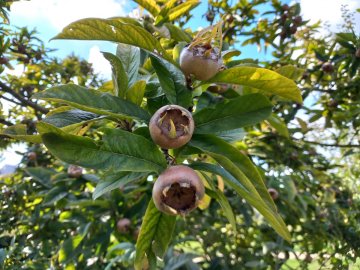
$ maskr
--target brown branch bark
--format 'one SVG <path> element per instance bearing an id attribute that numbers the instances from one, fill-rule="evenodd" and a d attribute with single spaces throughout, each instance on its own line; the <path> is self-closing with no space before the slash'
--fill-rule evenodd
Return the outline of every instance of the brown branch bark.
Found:
<path id="1" fill-rule="evenodd" d="M 321 143 L 313 141 L 301 140 L 302 139 L 298 140 L 303 142 L 312 144 L 326 147 L 331 147 L 348 148 L 360 148 L 360 144 L 335 144 Z"/>
<path id="2" fill-rule="evenodd" d="M 1 90 L 12 95 L 15 98 L 21 102 L 22 102 L 22 105 L 32 107 L 33 109 L 42 113 L 45 114 L 49 112 L 49 110 L 35 103 L 30 100 L 25 98 L 16 92 L 8 86 L 2 82 L 0 82 L 0 90 Z"/>
<path id="3" fill-rule="evenodd" d="M 0 118 L 0 123 L 4 124 L 8 126 L 12 126 L 14 124 L 8 121 L 3 118 Z"/>

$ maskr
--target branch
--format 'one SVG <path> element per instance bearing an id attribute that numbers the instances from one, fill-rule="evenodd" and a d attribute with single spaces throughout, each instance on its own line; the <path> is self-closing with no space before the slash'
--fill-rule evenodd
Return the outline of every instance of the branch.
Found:
<path id="1" fill-rule="evenodd" d="M 313 141 L 302 140 L 300 139 L 296 139 L 294 140 L 298 140 L 303 142 L 312 144 L 326 147 L 332 147 L 349 148 L 360 148 L 360 144 L 335 144 L 321 143 Z"/>
<path id="2" fill-rule="evenodd" d="M 14 97 L 23 103 L 22 105 L 26 105 L 31 107 L 37 111 L 42 112 L 40 113 L 46 114 L 50 111 L 49 110 L 25 98 L 16 92 L 8 86 L 2 82 L 0 82 L 0 89 L 7 93 L 11 94 Z"/>
<path id="3" fill-rule="evenodd" d="M 21 105 L 19 106 L 23 105 L 19 102 L 12 99 L 8 98 L 3 95 L 0 95 L 0 99 L 1 98 L 8 101 L 17 105 Z"/>
<path id="4" fill-rule="evenodd" d="M 14 124 L 8 121 L 3 118 L 0 118 L 0 123 L 4 124 L 8 126 L 10 126 L 14 125 Z"/>

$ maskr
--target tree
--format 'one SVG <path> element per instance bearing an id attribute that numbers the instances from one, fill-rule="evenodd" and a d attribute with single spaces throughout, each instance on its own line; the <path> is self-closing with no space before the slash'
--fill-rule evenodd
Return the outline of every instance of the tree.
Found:
<path id="1" fill-rule="evenodd" d="M 357 259 L 360 242 L 358 236 L 359 201 L 352 191 L 359 186 L 350 180 L 360 174 L 356 166 L 320 154 L 320 147 L 337 147 L 336 153 L 353 162 L 358 162 L 358 144 L 359 92 L 357 81 L 359 77 L 359 37 L 352 30 L 322 39 L 314 34 L 319 27 L 302 20 L 299 5 L 288 6 L 281 3 L 255 0 L 232 5 L 222 2 L 209 2 L 206 18 L 212 25 L 195 33 L 182 27 L 191 19 L 190 10 L 197 6 L 197 1 L 158 3 L 150 1 L 136 1 L 150 13 L 140 18 L 84 19 L 71 24 L 55 37 L 61 39 L 106 40 L 118 43 L 116 54 L 103 53 L 113 67 L 113 81 L 99 82 L 93 75 L 88 64 L 74 57 L 68 58 L 69 69 L 60 69 L 57 60 L 36 59 L 37 47 L 32 42 L 34 33 L 23 29 L 13 45 L 5 40 L 11 55 L 17 55 L 24 44 L 23 56 L 17 59 L 25 64 L 24 77 L 16 80 L 12 77 L 2 78 L 1 90 L 9 101 L 32 109 L 26 118 L 39 120 L 30 127 L 21 124 L 17 111 L 2 120 L 3 136 L 37 143 L 26 158 L 19 172 L 2 181 L 3 210 L 2 261 L 8 269 L 18 269 L 21 265 L 33 269 L 56 268 L 101 269 L 116 266 L 120 268 L 151 269 L 239 269 L 243 267 L 257 269 L 278 269 L 315 267 L 331 266 L 335 269 L 348 267 Z M 272 52 L 273 58 L 264 64 L 253 59 L 238 59 L 239 51 L 235 42 L 242 36 L 246 37 L 242 44 L 256 44 Z M 330 142 L 318 141 L 315 135 L 319 127 L 312 124 L 322 120 L 324 136 L 329 135 Z M 269 18 L 257 21 L 257 6 L 267 2 Z M 188 65 L 186 61 L 193 53 L 206 55 L 196 66 Z M 151 199 L 154 179 L 161 191 Z M 181 146 L 167 143 L 187 135 Z M 180 167 L 180 179 L 175 171 L 175 164 L 186 164 L 186 171 Z M 324 110 L 308 107 L 310 98 Z M 214 61 L 217 74 L 202 73 L 211 70 Z M 224 22 L 213 24 L 221 13 Z M 300 44 L 297 50 L 292 47 L 296 40 Z M 85 173 L 73 165 L 87 168 Z M 192 182 L 182 181 L 185 174 Z M 187 216 L 182 219 L 169 213 Z M 197 203 L 199 208 L 188 214 Z M 23 88 L 33 86 L 31 93 Z M 46 55 L 46 50 L 42 48 L 41 56 Z"/>

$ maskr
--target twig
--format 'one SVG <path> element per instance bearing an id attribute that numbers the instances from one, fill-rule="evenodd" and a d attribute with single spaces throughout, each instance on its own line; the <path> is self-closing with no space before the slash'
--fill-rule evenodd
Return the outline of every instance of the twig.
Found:
<path id="1" fill-rule="evenodd" d="M 321 143 L 313 141 L 304 140 L 300 139 L 298 139 L 292 138 L 295 140 L 301 141 L 307 143 L 313 144 L 326 147 L 331 147 L 348 148 L 360 148 L 360 144 L 335 144 Z"/>
<path id="2" fill-rule="evenodd" d="M 23 103 L 23 105 L 27 105 L 40 112 L 44 114 L 46 114 L 50 111 L 49 110 L 25 98 L 16 92 L 8 86 L 2 82 L 0 82 L 0 88 L 5 92 L 10 94 L 17 99 Z"/>

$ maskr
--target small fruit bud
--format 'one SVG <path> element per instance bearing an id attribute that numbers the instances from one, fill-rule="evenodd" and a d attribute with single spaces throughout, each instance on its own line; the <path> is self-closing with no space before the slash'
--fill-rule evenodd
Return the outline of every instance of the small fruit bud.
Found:
<path id="1" fill-rule="evenodd" d="M 129 232 L 130 230 L 131 225 L 131 221 L 127 218 L 122 218 L 124 219 L 120 219 L 117 223 L 117 230 L 121 233 L 125 234 Z"/>
<path id="2" fill-rule="evenodd" d="M 186 76 L 192 75 L 198 80 L 204 81 L 209 79 L 215 75 L 219 71 L 222 66 L 223 62 L 221 57 L 219 57 L 219 51 L 215 48 L 210 47 L 212 46 L 198 45 L 192 47 L 188 46 L 183 49 L 180 55 L 180 66 Z"/>
<path id="3" fill-rule="evenodd" d="M 277 190 L 273 188 L 269 188 L 268 191 L 268 192 L 273 200 L 276 200 L 279 196 L 279 194 Z"/>
<path id="4" fill-rule="evenodd" d="M 166 105 L 155 112 L 150 121 L 149 126 L 150 134 L 154 142 L 162 148 L 167 149 L 171 149 L 178 148 L 186 144 L 191 138 L 194 131 L 194 122 L 191 113 L 183 107 L 176 105 Z"/>
<path id="5" fill-rule="evenodd" d="M 322 71 L 326 73 L 332 73 L 334 71 L 334 67 L 332 63 L 328 62 L 325 62 L 322 66 Z"/>
<path id="6" fill-rule="evenodd" d="M 34 152 L 29 152 L 27 155 L 28 160 L 31 161 L 35 161 L 37 158 L 37 154 Z"/>
<path id="7" fill-rule="evenodd" d="M 202 181 L 194 170 L 186 166 L 180 165 L 170 167 L 161 174 L 160 175 L 154 185 L 152 194 L 154 203 L 158 210 L 171 215 L 186 215 L 197 207 L 200 200 L 204 197 L 205 189 Z"/>
<path id="8" fill-rule="evenodd" d="M 83 170 L 82 168 L 75 165 L 70 165 L 68 168 L 67 172 L 70 177 L 75 178 L 79 178 L 82 174 Z"/>

